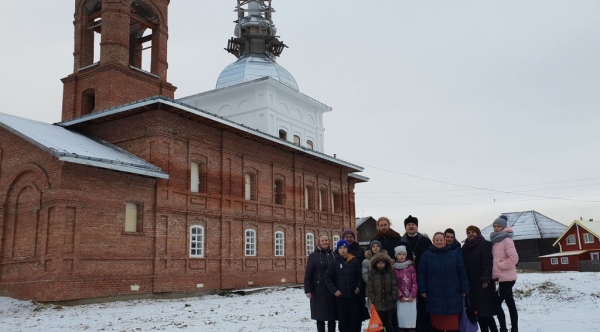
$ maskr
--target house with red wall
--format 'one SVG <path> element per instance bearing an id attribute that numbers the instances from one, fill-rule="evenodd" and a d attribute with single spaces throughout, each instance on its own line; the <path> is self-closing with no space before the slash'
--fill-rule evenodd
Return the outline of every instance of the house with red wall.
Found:
<path id="1" fill-rule="evenodd" d="M 600 221 L 588 220 L 590 221 L 575 220 L 557 240 L 553 245 L 559 247 L 560 252 L 548 255 L 540 256 L 542 271 L 581 271 L 580 262 L 589 262 L 600 263 Z"/>

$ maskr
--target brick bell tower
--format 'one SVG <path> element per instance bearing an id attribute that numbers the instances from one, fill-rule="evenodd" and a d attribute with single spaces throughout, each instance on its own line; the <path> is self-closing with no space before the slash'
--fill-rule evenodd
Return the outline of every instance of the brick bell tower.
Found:
<path id="1" fill-rule="evenodd" d="M 64 85 L 63 96 L 62 122 L 101 110 L 157 95 L 173 98 L 176 87 L 167 82 L 167 73 L 168 7 L 170 0 L 75 0 L 74 30 L 75 34 L 74 59 L 74 72 L 62 80 Z"/>

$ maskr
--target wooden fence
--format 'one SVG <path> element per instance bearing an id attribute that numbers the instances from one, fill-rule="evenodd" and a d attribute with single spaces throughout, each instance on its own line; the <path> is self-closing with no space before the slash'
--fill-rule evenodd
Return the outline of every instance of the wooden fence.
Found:
<path id="1" fill-rule="evenodd" d="M 519 262 L 517 268 L 520 269 L 526 270 L 541 271 L 541 262 L 537 261 L 539 262 Z"/>
<path id="2" fill-rule="evenodd" d="M 600 261 L 594 260 L 588 260 L 584 261 L 580 261 L 579 264 L 579 271 L 582 272 L 600 272 Z"/>

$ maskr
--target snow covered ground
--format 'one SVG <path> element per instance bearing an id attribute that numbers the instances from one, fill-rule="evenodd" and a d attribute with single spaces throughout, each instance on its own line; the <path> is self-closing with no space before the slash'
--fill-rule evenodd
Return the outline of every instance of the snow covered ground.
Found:
<path id="1" fill-rule="evenodd" d="M 302 289 L 272 289 L 251 295 L 209 296 L 170 300 L 138 300 L 69 307 L 47 304 L 41 304 L 0 297 L 0 327 L 2 331 L 176 331 L 184 330 L 201 331 L 316 331 L 314 321 L 310 320 L 309 304 Z M 520 320 L 520 330 L 524 332 L 543 332 L 566 331 L 575 332 L 600 331 L 600 273 L 521 273 L 515 287 Z"/>

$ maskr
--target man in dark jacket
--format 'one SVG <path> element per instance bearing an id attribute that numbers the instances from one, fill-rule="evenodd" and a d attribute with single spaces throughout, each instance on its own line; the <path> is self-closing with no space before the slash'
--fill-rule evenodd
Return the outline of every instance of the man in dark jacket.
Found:
<path id="1" fill-rule="evenodd" d="M 382 249 L 386 250 L 388 254 L 391 253 L 393 255 L 395 247 L 402 245 L 404 245 L 408 247 L 406 243 L 402 243 L 401 239 L 401 235 L 391 228 L 391 223 L 388 217 L 380 217 L 377 221 L 376 225 L 378 231 L 376 235 L 374 236 L 374 240 L 378 240 L 381 244 Z"/>
<path id="2" fill-rule="evenodd" d="M 348 252 L 356 257 L 361 264 L 365 257 L 364 251 L 356 240 L 356 236 L 353 230 L 347 229 L 342 234 L 342 239 L 344 239 L 349 245 Z"/>
<path id="3" fill-rule="evenodd" d="M 407 251 L 407 259 L 413 260 L 415 269 L 418 271 L 418 266 L 419 260 L 423 253 L 425 253 L 432 244 L 431 240 L 418 232 L 418 219 L 410 214 L 404 221 L 406 233 L 402 237 L 400 241 L 406 243 Z M 426 299 L 422 297 L 420 291 L 417 301 L 417 332 L 427 332 L 432 331 L 429 316 L 426 310 Z"/>
<path id="4" fill-rule="evenodd" d="M 354 255 L 348 253 L 349 244 L 344 240 L 340 240 L 337 245 L 338 256 L 329 264 L 326 275 L 326 282 L 328 290 L 336 297 L 336 301 L 340 332 L 360 332 L 361 328 L 361 321 L 363 305 L 361 305 L 363 300 L 359 295 L 365 287 L 361 274 L 361 264 Z"/>

